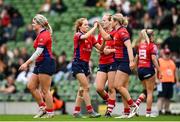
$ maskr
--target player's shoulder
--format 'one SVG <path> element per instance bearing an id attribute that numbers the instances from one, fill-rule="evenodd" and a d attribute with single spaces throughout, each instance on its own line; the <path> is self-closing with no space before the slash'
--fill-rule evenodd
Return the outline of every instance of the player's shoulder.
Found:
<path id="1" fill-rule="evenodd" d="M 49 31 L 48 30 L 44 30 L 46 31 L 43 31 L 39 33 L 39 37 L 51 37 L 51 35 Z"/>
<path id="2" fill-rule="evenodd" d="M 113 30 L 108 33 L 112 35 L 113 35 L 118 31 L 115 30 Z"/>
<path id="3" fill-rule="evenodd" d="M 84 34 L 80 32 L 77 32 L 73 35 L 75 36 L 79 36 Z"/>
<path id="4" fill-rule="evenodd" d="M 121 27 L 118 31 L 118 32 L 121 36 L 125 36 L 130 34 L 129 33 L 128 30 L 124 27 Z"/>

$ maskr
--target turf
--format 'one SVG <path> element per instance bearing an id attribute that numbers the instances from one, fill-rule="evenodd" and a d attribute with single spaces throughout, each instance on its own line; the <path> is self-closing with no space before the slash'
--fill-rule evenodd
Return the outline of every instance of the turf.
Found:
<path id="1" fill-rule="evenodd" d="M 34 116 L 32 115 L 0 115 L 0 121 L 22 121 L 20 122 L 25 121 L 65 121 L 63 122 L 70 121 L 77 121 L 75 122 L 80 121 L 95 121 L 93 122 L 100 121 L 105 121 L 103 122 L 108 121 L 136 121 L 140 122 L 141 120 L 141 122 L 146 121 L 178 121 L 180 122 L 180 116 L 159 116 L 155 118 L 147 118 L 143 116 L 136 117 L 129 119 L 115 119 L 114 117 L 110 118 L 106 118 L 102 116 L 103 117 L 97 118 L 74 118 L 70 115 L 57 115 L 53 118 L 49 119 L 44 119 L 40 118 L 36 119 L 31 118 Z"/>

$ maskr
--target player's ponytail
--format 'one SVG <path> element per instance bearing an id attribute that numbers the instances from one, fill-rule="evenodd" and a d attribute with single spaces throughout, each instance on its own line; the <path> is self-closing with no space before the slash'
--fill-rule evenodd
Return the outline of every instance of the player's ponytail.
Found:
<path id="1" fill-rule="evenodd" d="M 52 36 L 52 32 L 53 32 L 51 27 L 49 23 L 48 22 L 47 18 L 44 16 L 40 14 L 37 14 L 33 19 L 36 23 L 40 25 L 44 28 L 48 30 L 51 34 Z"/>
<path id="2" fill-rule="evenodd" d="M 80 32 L 79 27 L 82 26 L 84 20 L 87 20 L 87 18 L 81 18 L 77 20 L 76 20 L 75 25 L 74 29 L 75 27 L 75 32 L 79 32 L 79 30 Z"/>
<path id="3" fill-rule="evenodd" d="M 123 26 L 127 27 L 129 22 L 128 23 L 128 18 L 127 17 L 123 17 Z"/>
<path id="4" fill-rule="evenodd" d="M 151 29 L 144 29 L 141 31 L 142 37 L 148 44 L 149 44 L 152 39 L 151 36 L 153 36 L 153 30 Z"/>
<path id="5" fill-rule="evenodd" d="M 48 25 L 46 27 L 47 31 L 48 29 L 52 36 L 53 30 L 52 32 L 52 28 L 48 22 Z"/>

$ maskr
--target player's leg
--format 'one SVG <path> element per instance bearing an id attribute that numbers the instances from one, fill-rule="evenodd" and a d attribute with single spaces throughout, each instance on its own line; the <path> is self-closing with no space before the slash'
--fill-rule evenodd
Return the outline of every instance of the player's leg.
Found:
<path id="1" fill-rule="evenodd" d="M 130 108 L 128 104 L 126 99 L 122 96 L 122 100 L 124 108 L 123 114 L 115 118 L 128 118 L 128 117 L 130 113 Z M 123 84 L 124 88 L 126 88 L 128 91 L 129 81 L 129 80 Z"/>
<path id="2" fill-rule="evenodd" d="M 129 75 L 128 74 L 118 70 L 116 73 L 115 78 L 115 87 L 120 94 L 125 98 L 129 106 L 133 106 L 135 104 L 132 99 L 128 91 L 123 85 L 125 83 L 129 80 Z"/>
<path id="3" fill-rule="evenodd" d="M 53 104 L 53 100 L 52 95 L 50 92 L 50 89 L 52 78 L 51 76 L 47 74 L 43 74 L 43 72 L 41 75 L 41 72 L 38 76 L 40 84 L 41 91 L 45 100 L 46 104 L 46 110 L 47 116 L 45 117 L 49 118 L 54 116 Z"/>
<path id="4" fill-rule="evenodd" d="M 33 97 L 34 97 L 37 102 L 39 106 L 39 112 L 33 117 L 36 118 L 41 117 L 44 113 L 45 115 L 45 106 L 46 106 L 45 102 L 44 102 L 41 94 L 39 90 L 39 84 L 38 75 L 33 73 L 30 78 L 29 83 L 28 81 L 27 87 L 31 93 Z"/>
<path id="5" fill-rule="evenodd" d="M 89 93 L 89 83 L 88 79 L 85 75 L 84 73 L 78 73 L 76 76 L 76 77 L 78 80 L 82 89 L 82 95 L 86 105 L 86 108 L 91 118 L 92 117 L 100 117 L 100 114 L 96 113 L 93 109 L 92 104 L 91 106 L 91 101 Z"/>
<path id="6" fill-rule="evenodd" d="M 73 116 L 77 118 L 81 118 L 82 116 L 80 112 L 81 112 L 81 105 L 83 101 L 83 90 L 81 86 L 80 86 L 77 93 L 75 104 L 74 113 L 73 111 Z"/>
<path id="7" fill-rule="evenodd" d="M 107 73 L 99 71 L 98 70 L 96 77 L 96 81 L 95 79 L 96 83 L 96 90 L 99 95 L 100 95 L 103 100 L 107 102 L 109 97 L 108 93 L 104 90 L 105 85 L 107 80 Z"/>
<path id="8" fill-rule="evenodd" d="M 136 104 L 139 106 L 145 99 L 147 96 L 146 83 L 145 85 L 146 80 L 144 80 L 143 79 L 142 84 L 144 88 L 144 89 L 140 95 L 139 96 L 137 100 L 136 99 Z"/>
<path id="9" fill-rule="evenodd" d="M 107 110 L 105 116 L 107 117 L 111 117 L 111 112 L 112 114 L 113 109 L 115 106 L 116 97 L 116 93 L 114 85 L 114 79 L 116 72 L 117 71 L 109 71 L 108 74 L 108 90 L 109 96 Z"/>
<path id="10" fill-rule="evenodd" d="M 154 75 L 145 81 L 146 85 L 147 95 L 147 103 L 146 114 L 147 116 L 151 116 L 151 110 L 153 99 L 153 94 L 155 83 L 155 75 Z"/>

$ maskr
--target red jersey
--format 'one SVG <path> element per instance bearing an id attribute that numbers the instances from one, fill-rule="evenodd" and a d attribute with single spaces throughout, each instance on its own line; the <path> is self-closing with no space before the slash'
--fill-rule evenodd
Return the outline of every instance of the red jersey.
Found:
<path id="1" fill-rule="evenodd" d="M 154 67 L 152 61 L 151 56 L 152 54 L 157 55 L 157 51 L 158 53 L 157 48 L 157 47 L 154 43 L 150 42 L 150 44 L 149 44 L 145 42 L 141 42 L 139 45 L 138 50 L 137 54 L 138 52 L 138 68 L 143 67 L 147 68 Z"/>
<path id="2" fill-rule="evenodd" d="M 116 50 L 115 55 L 115 59 L 120 59 L 122 61 L 127 61 L 125 62 L 129 61 L 129 59 L 127 49 L 125 45 L 124 44 L 125 41 L 129 39 L 130 39 L 129 33 L 128 32 L 126 28 L 125 27 L 121 27 L 116 31 L 117 32 L 112 35 L 115 42 L 115 48 Z"/>
<path id="3" fill-rule="evenodd" d="M 94 36 L 92 35 L 87 38 L 88 39 L 82 40 L 79 38 L 84 34 L 80 32 L 77 32 L 74 36 L 74 58 L 79 59 L 84 61 L 89 62 L 92 50 L 92 48 L 97 42 Z"/>
<path id="4" fill-rule="evenodd" d="M 38 47 L 44 48 L 43 52 L 42 53 L 36 60 L 36 62 L 38 62 L 44 60 L 46 58 L 53 58 L 52 51 L 52 40 L 50 32 L 46 30 L 44 30 L 40 32 L 36 38 L 34 42 L 34 48 L 36 49 Z"/>
<path id="5" fill-rule="evenodd" d="M 99 64 L 109 64 L 114 62 L 114 53 L 109 53 L 111 54 L 106 55 L 103 53 L 101 53 L 100 56 L 99 60 Z M 106 43 L 105 47 L 106 46 L 107 46 L 111 49 L 115 48 L 114 47 L 114 40 L 107 40 Z M 102 45 L 103 39 L 100 33 L 98 36 L 98 40 L 97 40 L 100 45 L 101 43 Z M 113 31 L 109 33 L 111 34 L 112 35 L 113 35 L 115 31 Z"/>

